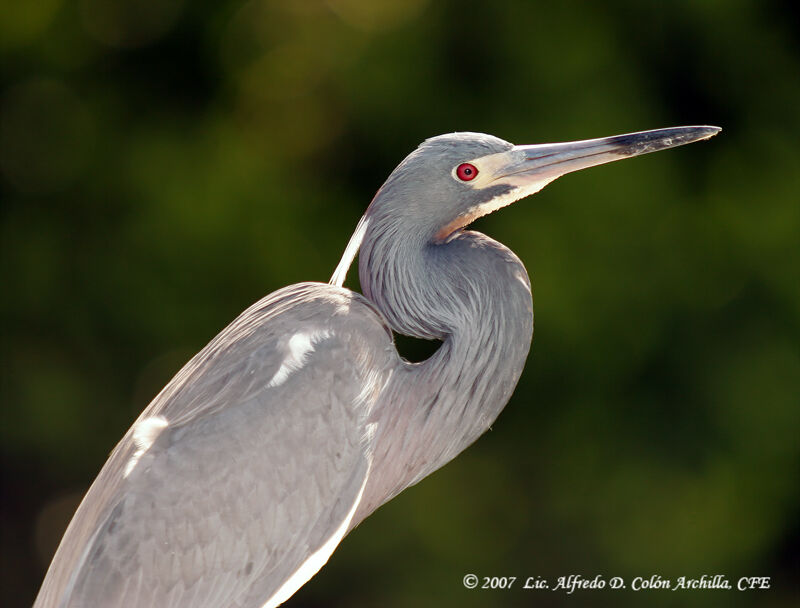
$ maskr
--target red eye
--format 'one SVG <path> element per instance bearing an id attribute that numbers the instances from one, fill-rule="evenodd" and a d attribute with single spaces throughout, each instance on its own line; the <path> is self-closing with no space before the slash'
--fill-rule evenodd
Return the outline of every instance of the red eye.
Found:
<path id="1" fill-rule="evenodd" d="M 463 181 L 470 181 L 474 179 L 478 174 L 478 169 L 473 165 L 469 163 L 461 163 L 456 169 L 456 174 L 459 179 Z"/>

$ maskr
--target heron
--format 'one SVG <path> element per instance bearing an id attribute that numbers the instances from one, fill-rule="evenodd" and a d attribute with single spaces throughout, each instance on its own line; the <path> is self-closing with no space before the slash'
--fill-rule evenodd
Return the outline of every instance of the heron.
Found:
<path id="1" fill-rule="evenodd" d="M 531 286 L 525 266 L 508 247 L 466 227 L 474 220 L 534 193 L 564 173 L 706 139 L 721 131 L 714 126 L 686 126 L 555 144 L 515 145 L 488 134 L 460 132 L 428 138 L 391 173 L 364 213 L 329 283 L 303 282 L 274 291 L 247 309 L 184 366 L 147 407 L 116 446 L 75 513 L 54 556 L 35 603 L 35 608 L 154 607 L 228 608 L 275 607 L 287 600 L 326 563 L 343 537 L 381 505 L 453 459 L 488 429 L 508 402 L 523 371 L 534 331 Z M 393 333 L 442 342 L 431 356 L 422 362 L 405 361 L 394 346 Z M 358 253 L 362 295 L 342 287 L 348 270 Z"/>

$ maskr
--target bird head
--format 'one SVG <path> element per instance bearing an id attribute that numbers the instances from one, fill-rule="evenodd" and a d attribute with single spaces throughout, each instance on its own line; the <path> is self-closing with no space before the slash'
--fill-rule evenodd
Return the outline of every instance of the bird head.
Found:
<path id="1" fill-rule="evenodd" d="M 445 134 L 428 139 L 402 161 L 379 190 L 351 239 L 331 280 L 333 284 L 342 285 L 348 268 L 367 233 L 389 239 L 414 240 L 420 243 L 444 244 L 459 234 L 461 230 L 476 219 L 541 190 L 546 185 L 562 175 L 588 167 L 682 145 L 712 137 L 722 129 L 714 126 L 686 126 L 653 130 L 588 140 L 530 145 L 515 145 L 491 135 L 468 132 Z"/>
<path id="2" fill-rule="evenodd" d="M 661 129 L 596 139 L 551 144 L 515 145 L 490 135 L 466 132 L 442 135 L 426 140 L 395 169 L 377 195 L 370 211 L 377 215 L 388 214 L 401 220 L 427 240 L 439 243 L 446 242 L 474 220 L 536 192 L 560 176 L 580 169 L 681 145 L 708 138 L 720 131 L 718 127 L 692 126 Z"/>

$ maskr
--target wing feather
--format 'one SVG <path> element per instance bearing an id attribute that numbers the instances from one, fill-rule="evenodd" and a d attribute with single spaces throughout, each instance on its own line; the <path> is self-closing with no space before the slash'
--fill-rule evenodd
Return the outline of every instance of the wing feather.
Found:
<path id="1" fill-rule="evenodd" d="M 368 477 L 370 452 L 367 417 L 394 364 L 389 333 L 376 312 L 359 295 L 330 285 L 298 284 L 272 294 L 243 313 L 178 373 L 145 411 L 115 449 L 75 515 L 56 554 L 36 602 L 35 607 L 146 606 L 202 608 L 261 605 L 299 587 L 325 562 L 348 528 Z"/>

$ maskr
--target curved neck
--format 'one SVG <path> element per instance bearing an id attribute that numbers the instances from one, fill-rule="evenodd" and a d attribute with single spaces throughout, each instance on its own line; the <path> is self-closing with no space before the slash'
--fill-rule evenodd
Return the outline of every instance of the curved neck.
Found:
<path id="1" fill-rule="evenodd" d="M 412 337 L 444 340 L 460 330 L 474 332 L 493 317 L 504 313 L 516 315 L 530 311 L 530 283 L 524 266 L 517 256 L 503 245 L 478 232 L 463 231 L 446 243 L 433 242 L 433 234 L 406 228 L 407 224 L 371 215 L 368 220 L 359 255 L 359 276 L 363 294 L 380 309 L 395 332 Z"/>
<path id="2" fill-rule="evenodd" d="M 376 304 L 396 332 L 417 337 L 443 339 L 443 344 L 433 356 L 419 364 L 404 363 L 393 374 L 371 416 L 376 424 L 372 470 L 359 513 L 362 518 L 400 491 L 448 462 L 487 430 L 508 401 L 520 375 L 529 350 L 534 325 L 529 278 L 520 260 L 506 247 L 477 232 L 462 232 L 447 244 L 432 244 L 372 230 L 370 225 L 360 253 L 360 280 L 365 295 Z"/>

